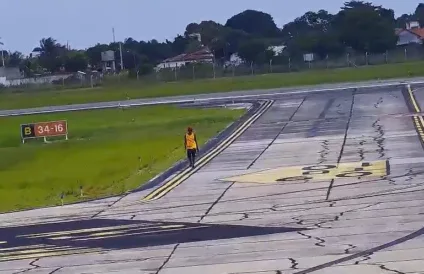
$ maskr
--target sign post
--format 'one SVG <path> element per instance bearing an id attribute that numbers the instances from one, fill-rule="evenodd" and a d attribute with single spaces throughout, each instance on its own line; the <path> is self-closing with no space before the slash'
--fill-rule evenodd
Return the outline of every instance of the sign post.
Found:
<path id="1" fill-rule="evenodd" d="M 19 127 L 21 127 L 21 135 L 22 141 L 24 144 L 26 139 L 30 139 L 43 138 L 46 143 L 48 142 L 46 138 L 50 137 L 65 136 L 66 140 L 68 140 L 68 128 L 66 119 L 61 121 L 39 122 L 37 123 L 23 124 Z"/>

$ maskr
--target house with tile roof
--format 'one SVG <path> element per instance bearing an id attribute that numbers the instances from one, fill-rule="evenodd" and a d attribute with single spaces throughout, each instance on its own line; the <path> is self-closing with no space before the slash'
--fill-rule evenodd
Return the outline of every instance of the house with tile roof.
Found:
<path id="1" fill-rule="evenodd" d="M 213 63 L 214 61 L 214 55 L 210 50 L 209 48 L 205 47 L 195 52 L 181 54 L 164 60 L 159 64 L 155 67 L 157 71 L 162 69 L 169 68 L 173 69 L 181 67 L 191 63 Z"/>
<path id="2" fill-rule="evenodd" d="M 405 29 L 395 29 L 395 32 L 398 37 L 397 47 L 398 46 L 404 46 L 412 44 L 421 44 L 423 43 L 424 35 L 424 28 L 421 28 L 418 22 L 414 21 L 410 22 L 408 22 Z"/>

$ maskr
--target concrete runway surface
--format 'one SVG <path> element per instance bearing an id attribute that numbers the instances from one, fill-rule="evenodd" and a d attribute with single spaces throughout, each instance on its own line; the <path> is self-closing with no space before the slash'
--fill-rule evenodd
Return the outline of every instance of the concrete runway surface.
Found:
<path id="1" fill-rule="evenodd" d="M 100 102 L 81 104 L 77 104 L 57 106 L 52 106 L 24 109 L 4 110 L 0 110 L 0 117 L 26 115 L 33 114 L 57 112 L 77 111 L 81 110 L 113 108 L 125 106 L 142 106 L 163 104 L 193 102 L 209 101 L 217 98 L 224 99 L 245 99 L 262 98 L 271 95 L 271 96 L 289 94 L 302 94 L 314 92 L 320 92 L 324 90 L 340 90 L 361 87 L 367 87 L 382 86 L 393 87 L 405 83 L 424 84 L 424 77 L 416 77 L 412 78 L 403 78 L 380 81 L 373 80 L 369 81 L 346 83 L 324 84 L 314 86 L 310 86 L 283 88 L 268 89 L 246 90 L 218 93 L 209 93 L 192 95 L 174 96 L 158 98 L 136 99 L 127 98 L 129 100 L 106 102 Z"/>
<path id="2" fill-rule="evenodd" d="M 424 90 L 412 86 L 411 90 L 397 87 L 368 91 L 357 90 L 308 94 L 282 95 L 263 105 L 263 114 L 245 125 L 246 130 L 238 132 L 232 143 L 216 152 L 216 157 L 207 162 L 200 162 L 196 170 L 180 174 L 161 187 L 114 198 L 60 207 L 33 210 L 0 215 L 0 273 L 58 274 L 69 273 L 128 273 L 159 274 L 284 273 L 290 274 L 317 273 L 424 273 L 424 161 L 423 138 L 424 119 L 410 114 L 421 112 L 424 101 Z"/>

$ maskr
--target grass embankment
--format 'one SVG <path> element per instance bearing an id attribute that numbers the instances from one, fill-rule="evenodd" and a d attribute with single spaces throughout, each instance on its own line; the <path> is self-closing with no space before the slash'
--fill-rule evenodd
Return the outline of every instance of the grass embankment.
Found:
<path id="1" fill-rule="evenodd" d="M 185 156 L 183 145 L 183 135 L 186 127 L 191 124 L 198 132 L 198 142 L 204 143 L 245 112 L 241 110 L 217 109 L 183 109 L 162 106 L 158 107 L 135 108 L 124 110 L 101 110 L 6 118 L 0 118 L 0 212 L 60 204 L 60 193 L 65 192 L 65 203 L 80 200 L 79 185 L 83 186 L 85 198 L 95 198 L 121 193 L 139 186 L 167 168 Z M 58 141 L 46 145 L 40 140 L 21 144 L 20 138 L 19 124 L 31 122 L 68 119 L 70 141 Z"/>
<path id="2" fill-rule="evenodd" d="M 144 84 L 140 82 L 133 81 L 113 86 L 91 89 L 51 91 L 43 91 L 16 93 L 0 93 L 0 109 L 9 109 L 26 108 L 42 106 L 61 105 L 93 102 L 123 100 L 127 99 L 159 97 L 179 95 L 190 95 L 202 93 L 223 92 L 238 90 L 260 89 L 297 86 L 302 85 L 314 85 L 318 84 L 357 81 L 362 81 L 380 79 L 400 78 L 424 75 L 424 62 L 414 62 L 374 66 L 327 70 L 315 70 L 295 73 L 275 74 L 229 78 L 223 78 L 181 82 L 154 84 Z"/>

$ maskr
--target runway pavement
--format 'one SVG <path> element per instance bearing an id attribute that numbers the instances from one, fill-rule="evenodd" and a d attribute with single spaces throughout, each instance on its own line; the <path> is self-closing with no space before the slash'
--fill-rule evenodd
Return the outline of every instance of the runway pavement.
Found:
<path id="1" fill-rule="evenodd" d="M 0 110 L 0 117 L 25 115 L 45 113 L 77 111 L 92 109 L 99 109 L 114 108 L 128 106 L 141 106 L 165 104 L 175 103 L 176 104 L 191 102 L 199 102 L 212 101 L 218 99 L 249 99 L 271 97 L 292 94 L 300 94 L 313 93 L 325 91 L 334 91 L 347 90 L 360 87 L 365 88 L 379 87 L 383 86 L 390 87 L 394 87 L 408 83 L 413 83 L 417 85 L 424 85 L 424 77 L 415 77 L 413 78 L 404 78 L 385 80 L 374 80 L 360 82 L 325 84 L 310 86 L 268 89 L 246 90 L 217 93 L 208 93 L 191 95 L 177 96 L 172 96 L 160 98 L 135 99 L 129 98 L 127 100 L 107 102 L 95 102 L 83 104 L 76 104 L 56 106 L 49 106 L 24 109 Z"/>
<path id="2" fill-rule="evenodd" d="M 424 273 L 424 175 L 423 124 L 422 118 L 410 114 L 421 112 L 424 101 L 424 91 L 414 86 L 410 88 L 391 87 L 369 91 L 358 89 L 341 92 L 302 93 L 274 96 L 272 101 L 264 104 L 260 112 L 245 123 L 233 139 L 208 156 L 211 161 L 201 161 L 195 170 L 182 172 L 160 187 L 119 197 L 79 204 L 0 215 L 0 273 L 58 274 L 69 273 L 158 273 L 163 274 L 220 273 L 315 273 Z"/>

